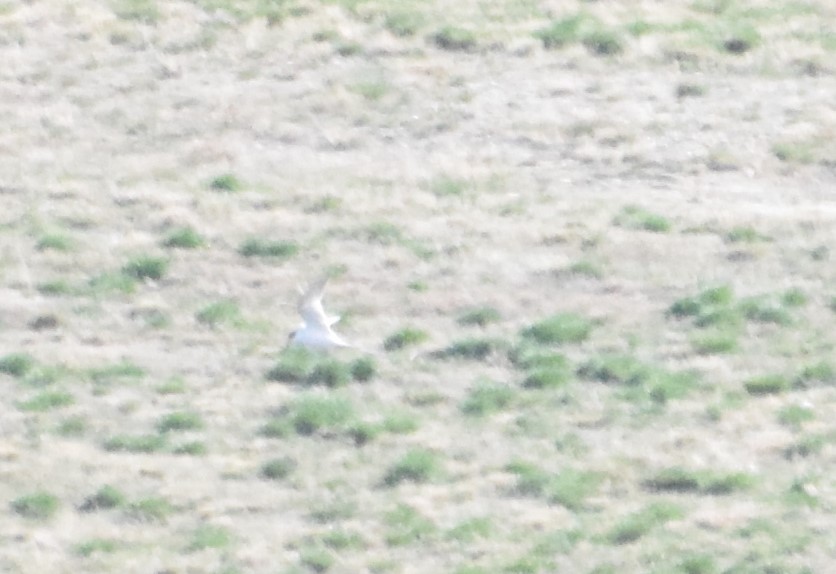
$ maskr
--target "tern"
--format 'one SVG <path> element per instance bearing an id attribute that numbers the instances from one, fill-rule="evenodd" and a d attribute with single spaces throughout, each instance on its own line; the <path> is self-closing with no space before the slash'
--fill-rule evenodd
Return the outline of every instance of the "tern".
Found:
<path id="1" fill-rule="evenodd" d="M 331 328 L 340 320 L 340 316 L 330 316 L 326 314 L 322 304 L 323 292 L 328 279 L 327 274 L 309 286 L 307 290 L 302 293 L 297 309 L 303 320 L 299 328 L 289 334 L 287 346 L 300 346 L 312 349 L 323 350 L 330 350 L 336 348 L 348 348 L 353 347 Z"/>

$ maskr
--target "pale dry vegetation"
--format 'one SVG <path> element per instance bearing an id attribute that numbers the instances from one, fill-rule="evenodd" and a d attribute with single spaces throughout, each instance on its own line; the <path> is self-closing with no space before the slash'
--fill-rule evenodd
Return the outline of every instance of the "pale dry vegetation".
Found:
<path id="1" fill-rule="evenodd" d="M 824 573 L 836 563 L 836 418 L 836 275 L 831 257 L 836 238 L 836 111 L 836 10 L 825 0 L 632 2 L 309 0 L 113 0 L 24 2 L 0 1 L 0 294 L 0 473 L 0 572 L 551 573 Z M 326 357 L 282 350 L 295 317 L 296 287 L 327 271 L 333 276 L 325 302 L 343 317 L 339 331 L 375 355 L 349 351 Z"/>

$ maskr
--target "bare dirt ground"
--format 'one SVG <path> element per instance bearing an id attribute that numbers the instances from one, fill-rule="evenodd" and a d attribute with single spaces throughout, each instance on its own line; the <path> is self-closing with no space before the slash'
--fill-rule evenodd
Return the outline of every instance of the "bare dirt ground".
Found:
<path id="1" fill-rule="evenodd" d="M 836 564 L 836 441 L 834 360 L 836 191 L 836 13 L 828 2 L 272 2 L 55 1 L 0 1 L 0 570 L 7 572 L 379 572 L 410 573 L 549 572 L 826 573 Z M 375 348 L 376 377 L 336 387 L 268 381 L 295 317 L 296 288 L 328 269 L 337 271 L 325 301 L 345 318 L 339 330 L 363 347 Z M 530 373 L 508 358 L 525 343 L 520 331 L 557 313 L 575 313 L 592 324 L 588 338 L 548 346 L 570 365 L 570 379 L 553 388 L 532 389 L 522 383 Z M 685 392 L 659 398 L 651 379 L 594 376 L 590 364 L 613 356 L 628 357 L 662 373 L 691 372 L 697 382 Z M 273 437 L 263 428 L 313 397 L 349 406 L 351 416 L 307 434 L 292 426 Z M 732 292 L 727 332 L 669 312 L 674 302 L 720 285 Z M 547 49 L 536 32 L 578 13 L 587 26 L 620 37 L 621 53 L 606 55 L 581 31 L 559 48 Z M 488 356 L 443 359 L 429 353 L 470 337 L 494 344 Z M 507 401 L 479 417 L 465 407 L 486 380 L 506 393 Z M 291 257 L 243 256 L 246 240 L 297 242 Z M 385 352 L 382 341 L 406 326 L 423 332 L 426 342 Z M 461 312 L 487 306 L 500 318 L 484 327 L 462 325 Z M 203 240 L 194 250 L 165 245 L 166 237 L 186 226 Z M 162 257 L 161 275 L 131 272 L 131 260 Z M 422 461 L 402 480 L 386 480 L 410 453 Z M 701 348 L 698 337 L 720 334 L 732 344 Z M 263 465 L 279 459 L 288 475 L 269 479 Z M 205 319 L 208 305 L 234 309 L 216 321 Z M 118 494 L 110 503 L 93 504 L 106 485 Z M 358 446 L 358 428 L 383 429 Z M 461 29 L 472 34 L 456 45 L 449 37 Z"/>

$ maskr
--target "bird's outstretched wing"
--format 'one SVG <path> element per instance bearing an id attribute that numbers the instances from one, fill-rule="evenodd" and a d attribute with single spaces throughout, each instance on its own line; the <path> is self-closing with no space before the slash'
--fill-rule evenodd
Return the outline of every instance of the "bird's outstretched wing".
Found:
<path id="1" fill-rule="evenodd" d="M 322 303 L 322 298 L 325 286 L 328 280 L 329 276 L 326 274 L 309 286 L 300 299 L 298 305 L 298 312 L 302 317 L 306 325 L 313 327 L 319 327 L 327 330 L 339 320 L 339 316 L 330 316 L 325 313 Z"/>

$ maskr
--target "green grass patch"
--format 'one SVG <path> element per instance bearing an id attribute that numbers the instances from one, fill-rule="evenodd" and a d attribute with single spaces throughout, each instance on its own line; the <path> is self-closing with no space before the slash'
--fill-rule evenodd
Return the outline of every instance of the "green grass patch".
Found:
<path id="1" fill-rule="evenodd" d="M 725 240 L 730 243 L 749 243 L 749 244 L 768 240 L 769 238 L 759 232 L 754 228 L 750 226 L 735 226 L 725 236 Z"/>
<path id="2" fill-rule="evenodd" d="M 620 34 L 614 30 L 601 27 L 597 27 L 582 35 L 581 42 L 588 50 L 594 54 L 604 56 L 612 56 L 620 54 L 624 51 L 624 41 Z"/>
<path id="3" fill-rule="evenodd" d="M 380 429 L 388 433 L 399 434 L 408 434 L 417 430 L 420 426 L 419 420 L 412 414 L 407 412 L 394 412 L 387 415 L 380 423 Z"/>
<path id="4" fill-rule="evenodd" d="M 634 399 L 645 398 L 659 404 L 664 404 L 669 400 L 683 397 L 698 384 L 699 378 L 695 373 L 688 371 L 672 371 L 656 366 L 644 363 L 629 355 L 613 354 L 603 354 L 590 359 L 578 368 L 578 375 L 583 378 L 610 384 L 617 384 L 632 391 L 625 397 Z"/>
<path id="5" fill-rule="evenodd" d="M 296 469 L 297 465 L 296 461 L 292 457 L 284 456 L 269 460 L 263 464 L 260 469 L 260 476 L 269 480 L 281 480 L 287 477 Z"/>
<path id="6" fill-rule="evenodd" d="M 71 250 L 73 246 L 73 242 L 67 235 L 59 233 L 46 233 L 39 238 L 36 244 L 36 249 L 39 251 L 51 251 L 66 252 Z"/>
<path id="7" fill-rule="evenodd" d="M 171 449 L 171 452 L 176 455 L 199 456 L 207 455 L 208 449 L 205 443 L 200 441 L 189 441 L 178 444 Z"/>
<path id="8" fill-rule="evenodd" d="M 429 190 L 436 196 L 440 198 L 449 197 L 462 197 L 466 192 L 468 185 L 467 181 L 446 175 L 440 175 L 429 181 Z"/>
<path id="9" fill-rule="evenodd" d="M 82 437 L 88 428 L 87 419 L 79 414 L 65 418 L 60 422 L 55 430 L 56 434 L 66 437 Z"/>
<path id="10" fill-rule="evenodd" d="M 31 494 L 25 495 L 14 500 L 11 504 L 12 510 L 19 515 L 27 518 L 39 520 L 45 520 L 52 517 L 58 510 L 60 506 L 60 502 L 57 497 L 45 491 L 38 491 Z"/>
<path id="11" fill-rule="evenodd" d="M 362 382 L 370 380 L 376 375 L 377 368 L 373 359 L 369 357 L 359 358 L 350 363 L 344 363 L 335 358 L 315 353 L 302 347 L 292 347 L 285 350 L 274 365 L 266 372 L 265 377 L 271 381 L 303 384 L 308 385 L 322 385 L 333 388 L 344 386 L 351 380 Z"/>
<path id="12" fill-rule="evenodd" d="M 682 82 L 677 85 L 675 92 L 676 98 L 681 99 L 691 97 L 700 97 L 705 95 L 707 91 L 705 85 L 691 82 Z"/>
<path id="13" fill-rule="evenodd" d="M 386 14 L 384 21 L 384 27 L 397 37 L 404 38 L 414 36 L 427 22 L 425 16 L 420 12 L 413 10 L 408 10 L 406 5 Z"/>
<path id="14" fill-rule="evenodd" d="M 191 540 L 188 546 L 188 551 L 198 551 L 210 548 L 220 549 L 228 547 L 232 543 L 232 538 L 231 534 L 227 528 L 221 526 L 205 525 L 200 525 L 192 534 Z"/>
<path id="15" fill-rule="evenodd" d="M 164 523 L 169 515 L 174 511 L 173 505 L 164 498 L 160 497 L 149 497 L 133 502 L 126 507 L 126 512 L 128 516 L 136 520 L 148 522 L 157 522 Z"/>
<path id="16" fill-rule="evenodd" d="M 320 537 L 320 542 L 325 546 L 334 550 L 361 549 L 365 547 L 366 543 L 361 535 L 355 532 L 341 529 L 330 529 Z"/>
<path id="17" fill-rule="evenodd" d="M 814 494 L 817 490 L 808 488 L 803 479 L 797 477 L 784 494 L 783 499 L 786 504 L 793 507 L 816 508 L 821 504 L 820 498 Z"/>
<path id="18" fill-rule="evenodd" d="M 106 538 L 95 538 L 78 544 L 73 547 L 73 551 L 77 554 L 83 557 L 89 557 L 95 554 L 102 554 L 113 553 L 122 547 L 122 543 L 114 539 Z"/>
<path id="19" fill-rule="evenodd" d="M 415 448 L 410 450 L 387 471 L 383 479 L 383 483 L 387 486 L 392 487 L 406 481 L 421 483 L 426 482 L 440 475 L 441 469 L 437 454 L 431 451 L 419 448 Z"/>
<path id="20" fill-rule="evenodd" d="M 147 279 L 154 280 L 159 280 L 165 275 L 169 263 L 167 259 L 160 257 L 146 255 L 142 255 L 131 259 L 123 266 L 122 271 L 126 276 L 136 280 L 143 280 Z"/>
<path id="21" fill-rule="evenodd" d="M 225 192 L 236 192 L 243 189 L 243 184 L 234 174 L 226 173 L 215 177 L 209 182 L 208 186 L 211 190 Z"/>
<path id="22" fill-rule="evenodd" d="M 590 21 L 590 17 L 583 14 L 577 14 L 554 21 L 548 26 L 535 31 L 534 36 L 541 41 L 545 49 L 558 49 L 579 41 L 583 28 L 587 26 Z"/>
<path id="23" fill-rule="evenodd" d="M 801 307 L 807 304 L 808 298 L 806 294 L 799 288 L 791 288 L 780 295 L 780 303 L 785 307 Z"/>
<path id="24" fill-rule="evenodd" d="M 579 343 L 585 341 L 589 336 L 593 327 L 593 321 L 581 315 L 574 313 L 558 313 L 523 329 L 521 333 L 522 337 L 540 344 L 556 344 Z"/>
<path id="25" fill-rule="evenodd" d="M 788 325 L 792 323 L 792 315 L 780 302 L 768 297 L 751 297 L 745 299 L 740 302 L 740 308 L 743 314 L 748 320 L 763 323 L 771 323 L 779 325 Z"/>
<path id="26" fill-rule="evenodd" d="M 776 143 L 772 146 L 772 152 L 775 157 L 781 161 L 786 163 L 806 165 L 814 162 L 816 157 L 814 143 L 803 141 L 787 141 Z"/>
<path id="27" fill-rule="evenodd" d="M 166 445 L 166 438 L 158 435 L 147 434 L 143 435 L 117 435 L 106 439 L 103 443 L 103 447 L 106 451 L 113 452 L 152 453 L 162 451 Z"/>
<path id="28" fill-rule="evenodd" d="M 44 282 L 38 284 L 37 287 L 38 292 L 44 295 L 56 296 L 73 294 L 76 290 L 65 280 L 58 279 Z"/>
<path id="29" fill-rule="evenodd" d="M 480 380 L 470 391 L 460 407 L 461 411 L 467 415 L 479 417 L 486 416 L 500 411 L 510 406 L 516 395 L 515 391 L 507 385 L 485 380 Z"/>
<path id="30" fill-rule="evenodd" d="M 596 491 L 601 481 L 601 476 L 593 472 L 565 469 L 556 474 L 548 473 L 536 465 L 522 461 L 515 461 L 506 465 L 506 470 L 516 475 L 516 483 L 513 491 L 516 495 L 543 498 L 553 504 L 559 504 L 571 510 L 578 510 L 582 508 L 586 498 Z"/>
<path id="31" fill-rule="evenodd" d="M 175 376 L 166 380 L 155 388 L 156 392 L 161 395 L 172 395 L 185 393 L 187 389 L 186 381 L 181 377 Z"/>
<path id="32" fill-rule="evenodd" d="M 744 389 L 751 395 L 765 395 L 782 393 L 790 387 L 789 381 L 783 375 L 771 374 L 750 378 L 744 382 Z"/>
<path id="33" fill-rule="evenodd" d="M 270 240 L 255 238 L 252 237 L 245 240 L 238 249 L 238 253 L 245 257 L 257 257 L 279 259 L 287 259 L 295 255 L 299 252 L 299 247 L 296 242 L 287 240 Z"/>
<path id="34" fill-rule="evenodd" d="M 668 219 L 661 215 L 657 214 L 635 205 L 630 205 L 623 208 L 614 219 L 614 224 L 622 227 L 658 233 L 667 233 L 672 229 L 672 225 Z"/>
<path id="35" fill-rule="evenodd" d="M 605 275 L 604 270 L 601 265 L 590 259 L 581 259 L 571 264 L 565 268 L 565 271 L 572 275 L 577 276 L 586 277 L 592 279 L 602 279 Z"/>
<path id="36" fill-rule="evenodd" d="M 495 308 L 488 306 L 481 306 L 468 309 L 461 312 L 457 318 L 457 322 L 461 325 L 468 326 L 475 326 L 484 327 L 490 324 L 495 323 L 501 320 L 501 314 Z"/>
<path id="37" fill-rule="evenodd" d="M 627 516 L 614 525 L 605 536 L 606 540 L 612 544 L 626 544 L 637 540 L 656 528 L 671 520 L 680 518 L 684 516 L 684 511 L 678 505 L 667 502 L 657 502 L 649 505 L 642 509 Z"/>
<path id="38" fill-rule="evenodd" d="M 30 411 L 41 412 L 71 405 L 75 400 L 72 394 L 65 391 L 57 390 L 48 390 L 40 393 L 29 399 L 18 404 L 19 409 L 25 411 Z"/>
<path id="39" fill-rule="evenodd" d="M 204 424 L 199 413 L 190 411 L 180 411 L 168 414 L 162 417 L 158 422 L 156 426 L 158 432 L 163 433 L 198 430 L 202 429 Z"/>
<path id="40" fill-rule="evenodd" d="M 727 495 L 750 488 L 754 481 L 752 476 L 744 473 L 720 473 L 704 470 L 693 470 L 680 467 L 668 467 L 657 472 L 642 482 L 644 487 L 655 492 L 692 492 L 700 494 L 717 495 Z"/>
<path id="41" fill-rule="evenodd" d="M 384 521 L 386 528 L 384 539 L 389 546 L 401 546 L 411 544 L 427 538 L 436 533 L 436 527 L 430 520 L 422 515 L 416 509 L 404 504 L 399 504 L 396 508 L 384 514 Z"/>
<path id="42" fill-rule="evenodd" d="M 195 313 L 195 319 L 200 323 L 213 328 L 225 325 L 238 326 L 242 326 L 245 321 L 238 305 L 235 301 L 229 300 L 221 300 L 209 304 L 203 307 Z"/>
<path id="43" fill-rule="evenodd" d="M 0 357 L 0 373 L 4 373 L 20 379 L 32 370 L 36 363 L 30 355 L 23 353 L 12 353 Z"/>
<path id="44" fill-rule="evenodd" d="M 384 341 L 384 349 L 388 351 L 398 350 L 408 346 L 416 345 L 424 342 L 430 337 L 425 331 L 412 327 L 405 327 L 388 336 Z"/>
<path id="45" fill-rule="evenodd" d="M 695 296 L 683 298 L 676 301 L 671 305 L 668 311 L 670 315 L 677 317 L 697 317 L 709 314 L 718 309 L 727 309 L 734 303 L 734 294 L 732 288 L 726 284 L 706 289 Z"/>
<path id="46" fill-rule="evenodd" d="M 119 19 L 141 22 L 147 24 L 155 24 L 160 18 L 161 14 L 155 0 L 116 0 L 113 4 L 114 12 Z"/>
<path id="47" fill-rule="evenodd" d="M 346 426 L 355 417 L 354 406 L 345 398 L 332 396 L 306 395 L 292 402 L 289 408 L 288 419 L 296 432 L 303 435 L 309 435 L 324 430 L 338 430 Z"/>
<path id="48" fill-rule="evenodd" d="M 350 374 L 352 379 L 359 382 L 365 382 L 374 378 L 377 373 L 377 367 L 374 359 L 367 357 L 363 357 L 352 361 L 349 367 Z"/>
<path id="49" fill-rule="evenodd" d="M 454 540 L 460 543 L 471 543 L 477 540 L 489 538 L 495 530 L 493 523 L 488 517 L 475 517 L 466 519 L 458 523 L 447 531 L 444 537 L 450 540 Z"/>
<path id="50" fill-rule="evenodd" d="M 145 376 L 145 371 L 139 366 L 127 361 L 123 361 L 114 364 L 91 368 L 86 370 L 86 374 L 91 380 L 96 388 L 96 390 L 100 392 L 119 383 L 123 383 L 127 381 L 135 381 Z"/>
<path id="51" fill-rule="evenodd" d="M 813 434 L 806 434 L 801 436 L 784 450 L 784 457 L 791 460 L 797 457 L 807 457 L 820 454 L 826 445 L 832 443 L 836 442 L 836 434 L 828 434 L 817 433 Z"/>
<path id="52" fill-rule="evenodd" d="M 110 485 L 104 485 L 94 494 L 86 498 L 79 508 L 82 512 L 88 512 L 111 509 L 123 506 L 126 502 L 127 498 L 120 490 Z"/>
<path id="53" fill-rule="evenodd" d="M 478 338 L 468 338 L 455 341 L 446 347 L 431 354 L 432 358 L 445 359 L 458 359 L 482 361 L 494 354 L 503 350 L 507 347 L 503 341 L 495 339 Z"/>
<path id="54" fill-rule="evenodd" d="M 537 366 L 528 371 L 521 385 L 527 389 L 553 389 L 561 387 L 568 383 L 572 378 L 572 372 L 568 362 L 564 361 L 563 363 L 554 363 L 549 365 Z"/>
<path id="55" fill-rule="evenodd" d="M 778 413 L 778 420 L 781 424 L 795 428 L 800 428 L 803 424 L 812 420 L 815 418 L 815 411 L 810 407 L 794 404 L 791 405 L 787 405 L 781 408 Z"/>
<path id="56" fill-rule="evenodd" d="M 162 245 L 169 248 L 190 249 L 202 248 L 205 244 L 205 240 L 196 230 L 189 226 L 182 226 L 169 231 L 162 241 Z"/>
<path id="57" fill-rule="evenodd" d="M 476 48 L 477 43 L 475 33 L 466 29 L 454 26 L 444 26 L 431 36 L 432 42 L 439 48 L 450 51 L 471 51 Z"/>
<path id="58" fill-rule="evenodd" d="M 328 358 L 324 358 L 317 361 L 306 380 L 307 384 L 321 384 L 333 388 L 344 386 L 349 382 L 352 376 L 350 366 L 343 363 L 335 359 Z"/>
<path id="59" fill-rule="evenodd" d="M 87 289 L 90 294 L 97 295 L 112 293 L 117 293 L 128 294 L 134 292 L 136 288 L 136 278 L 122 271 L 116 272 L 104 272 L 91 278 L 87 284 Z"/>
<path id="60" fill-rule="evenodd" d="M 833 363 L 827 360 L 823 360 L 804 366 L 792 385 L 797 388 L 807 388 L 817 384 L 825 384 L 832 385 L 836 384 L 836 368 Z"/>
<path id="61" fill-rule="evenodd" d="M 695 352 L 702 355 L 717 354 L 727 354 L 737 351 L 739 338 L 738 330 L 730 328 L 713 328 L 715 329 L 700 330 L 690 335 L 689 340 Z"/>
<path id="62" fill-rule="evenodd" d="M 310 571 L 317 573 L 325 572 L 333 566 L 335 559 L 332 553 L 326 548 L 320 545 L 313 544 L 302 547 L 299 552 L 300 563 Z"/>

